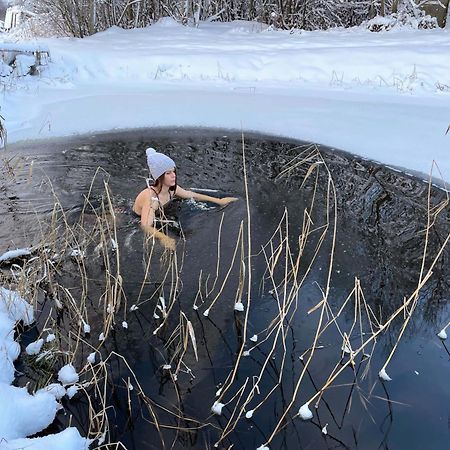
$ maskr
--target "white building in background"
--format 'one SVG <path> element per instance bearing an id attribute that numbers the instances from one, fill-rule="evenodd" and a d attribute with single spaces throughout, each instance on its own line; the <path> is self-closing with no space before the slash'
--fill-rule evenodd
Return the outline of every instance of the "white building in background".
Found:
<path id="1" fill-rule="evenodd" d="M 36 14 L 26 10 L 20 6 L 7 7 L 4 24 L 4 29 L 7 31 L 17 26 L 26 20 L 30 18 Z"/>

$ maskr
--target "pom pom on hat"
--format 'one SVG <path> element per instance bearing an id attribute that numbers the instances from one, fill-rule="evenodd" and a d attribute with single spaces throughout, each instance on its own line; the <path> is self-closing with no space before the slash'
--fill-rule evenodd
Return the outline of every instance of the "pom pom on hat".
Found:
<path id="1" fill-rule="evenodd" d="M 146 148 L 147 161 L 151 176 L 155 180 L 159 178 L 163 174 L 167 171 L 172 169 L 176 167 L 175 162 L 169 157 L 161 153 L 156 152 L 155 148 Z"/>

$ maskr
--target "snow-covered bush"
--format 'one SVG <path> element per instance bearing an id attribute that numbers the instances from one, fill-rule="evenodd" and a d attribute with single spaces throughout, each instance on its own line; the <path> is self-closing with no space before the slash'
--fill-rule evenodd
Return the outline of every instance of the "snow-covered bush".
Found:
<path id="1" fill-rule="evenodd" d="M 388 31 L 395 28 L 429 29 L 437 28 L 438 26 L 437 19 L 428 15 L 411 0 L 403 0 L 398 3 L 397 10 L 398 11 L 383 17 L 379 15 L 366 22 L 366 27 L 371 31 L 375 32 L 384 31 Z"/>
<path id="2" fill-rule="evenodd" d="M 370 20 L 366 22 L 366 25 L 367 29 L 373 32 L 387 31 L 391 29 L 395 26 L 396 21 L 393 19 L 391 15 L 387 16 L 381 16 L 377 15 L 377 16 Z"/>
<path id="3" fill-rule="evenodd" d="M 301 29 L 310 30 L 357 26 L 366 23 L 368 28 L 372 31 L 388 30 L 396 26 L 410 26 L 414 28 L 433 28 L 437 26 L 436 20 L 427 15 L 411 0 L 286 0 L 282 1 L 264 0 L 245 0 L 238 2 L 227 0 L 141 0 L 137 1 L 121 0 L 15 0 L 39 16 L 27 21 L 27 27 L 23 24 L 21 33 L 37 36 L 47 35 L 65 35 L 84 37 L 115 25 L 124 28 L 146 27 L 164 17 L 168 16 L 182 23 L 196 26 L 202 21 L 225 21 L 242 20 L 262 22 L 280 29 Z M 378 16 L 386 18 L 381 20 Z"/>
<path id="4" fill-rule="evenodd" d="M 66 34 L 58 23 L 55 23 L 53 16 L 47 13 L 42 13 L 34 16 L 23 22 L 18 26 L 10 30 L 8 34 L 9 40 L 19 41 L 30 40 L 41 37 L 60 37 L 68 35 Z"/>

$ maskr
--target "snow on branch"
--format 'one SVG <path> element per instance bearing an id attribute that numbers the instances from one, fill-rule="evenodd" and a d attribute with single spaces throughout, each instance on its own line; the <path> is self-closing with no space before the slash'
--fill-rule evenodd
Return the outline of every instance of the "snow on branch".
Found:
<path id="1" fill-rule="evenodd" d="M 48 27 L 53 23 L 54 33 L 84 37 L 113 26 L 125 28 L 135 28 L 148 26 L 162 18 L 168 16 L 184 24 L 198 26 L 201 21 L 225 21 L 242 20 L 266 23 L 275 28 L 288 29 L 302 29 L 309 30 L 356 26 L 379 15 L 384 16 L 403 11 L 416 17 L 420 7 L 429 4 L 430 0 L 277 0 L 244 0 L 240 2 L 234 2 L 230 0 L 89 0 L 82 1 L 63 0 L 37 0 L 25 4 L 31 9 L 30 3 L 40 19 Z M 34 16 L 30 21 L 37 21 Z"/>

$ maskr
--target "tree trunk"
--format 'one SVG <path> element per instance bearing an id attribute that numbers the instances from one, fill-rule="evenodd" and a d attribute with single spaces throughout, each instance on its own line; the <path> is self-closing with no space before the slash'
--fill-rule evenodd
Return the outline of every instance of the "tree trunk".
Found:
<path id="1" fill-rule="evenodd" d="M 392 7 L 392 13 L 397 13 L 398 11 L 398 6 L 399 0 L 393 0 Z"/>
<path id="2" fill-rule="evenodd" d="M 89 0 L 89 9 L 88 26 L 89 34 L 92 35 L 95 33 L 96 13 L 96 7 L 95 0 Z"/>
<path id="3" fill-rule="evenodd" d="M 444 28 L 449 29 L 450 29 L 450 1 L 448 1 L 447 6 L 447 12 L 445 18 Z"/>

